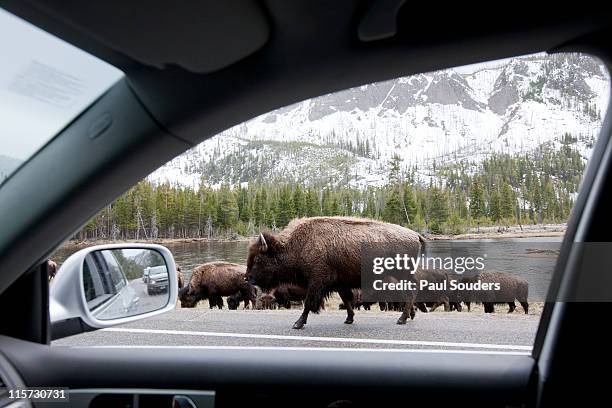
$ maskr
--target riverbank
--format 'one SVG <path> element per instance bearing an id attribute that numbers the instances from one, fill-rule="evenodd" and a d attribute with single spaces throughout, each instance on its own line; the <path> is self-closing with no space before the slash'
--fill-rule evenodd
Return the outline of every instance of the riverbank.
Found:
<path id="1" fill-rule="evenodd" d="M 518 225 L 506 227 L 492 226 L 480 227 L 479 230 L 472 228 L 463 234 L 453 235 L 428 235 L 427 238 L 433 240 L 468 240 L 491 239 L 523 238 L 542 237 L 559 237 L 564 235 L 567 227 L 566 224 L 541 224 L 536 225 Z"/>
<path id="2" fill-rule="evenodd" d="M 428 234 L 426 239 L 435 240 L 467 240 L 490 239 L 524 238 L 541 237 L 556 237 L 563 236 L 567 227 L 566 224 L 543 224 L 541 225 L 529 225 L 504 227 L 503 229 L 497 226 L 491 226 L 481 227 L 478 231 L 472 228 L 465 233 L 456 235 L 434 234 Z M 142 240 L 87 240 L 83 241 L 75 240 L 66 241 L 63 245 L 64 248 L 72 248 L 77 249 L 95 245 L 125 243 L 153 243 L 163 245 L 173 245 L 197 243 L 215 243 L 238 242 L 246 242 L 250 240 L 250 237 L 238 237 L 233 239 L 183 238 L 162 238 L 153 240 L 140 239 Z"/>
<path id="3" fill-rule="evenodd" d="M 198 243 L 217 243 L 240 242 L 247 242 L 252 238 L 246 237 L 242 237 L 234 239 L 219 239 L 197 238 L 179 238 L 143 239 L 137 240 L 133 239 L 123 240 L 120 239 L 116 240 L 101 239 L 95 240 L 70 240 L 65 242 L 61 247 L 68 248 L 83 248 L 95 245 L 116 244 L 145 243 L 165 245 L 187 244 Z"/>

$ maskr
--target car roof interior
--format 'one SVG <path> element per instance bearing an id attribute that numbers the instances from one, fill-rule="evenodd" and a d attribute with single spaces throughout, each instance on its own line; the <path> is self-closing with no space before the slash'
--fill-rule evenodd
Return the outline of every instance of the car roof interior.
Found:
<path id="1" fill-rule="evenodd" d="M 126 75 L 17 171 L 2 185 L 0 205 L 0 291 L 14 294 L 0 299 L 0 305 L 30 303 L 22 312 L 0 311 L 3 320 L 12 322 L 38 315 L 43 321 L 46 305 L 19 298 L 15 288 L 33 288 L 36 283 L 17 280 L 47 257 L 103 207 L 162 164 L 205 139 L 257 115 L 311 97 L 369 83 L 432 70 L 539 52 L 577 51 L 595 54 L 609 67 L 612 50 L 610 16 L 593 8 L 507 6 L 503 11 L 492 4 L 481 10 L 456 3 L 442 12 L 438 3 L 413 4 L 402 0 L 338 1 L 293 0 L 168 2 L 76 1 L 0 0 L 0 7 L 121 69 Z M 50 350 L 44 321 L 35 333 L 29 328 L 4 329 L 0 347 L 31 384 L 82 387 L 125 387 L 115 373 L 122 370 L 136 380 L 129 387 L 153 387 L 220 388 L 240 387 L 266 394 L 275 387 L 289 391 L 305 385 L 333 394 L 340 389 L 344 395 L 360 392 L 378 401 L 377 392 L 399 392 L 407 386 L 417 391 L 414 402 L 450 401 L 456 405 L 509 404 L 552 400 L 550 394 L 542 397 L 543 384 L 560 388 L 578 384 L 586 386 L 587 378 L 577 378 L 588 362 L 571 352 L 585 336 L 594 336 L 591 319 L 604 317 L 609 305 L 594 309 L 584 304 L 567 305 L 555 312 L 552 304 L 545 309 L 533 357 L 546 357 L 546 367 L 530 356 L 417 353 L 390 364 L 391 353 L 349 352 L 332 361 L 323 355 L 283 354 L 229 350 L 200 354 L 160 350 L 157 367 L 148 358 L 148 350 Z M 598 222 L 609 207 L 612 189 L 606 189 L 609 159 L 608 140 L 611 123 L 607 116 L 567 232 L 565 245 L 577 237 L 585 241 L 606 241 L 605 223 Z M 114 124 L 99 138 L 84 137 L 102 116 L 110 113 Z M 571 379 L 555 375 L 555 369 L 577 363 Z M 462 390 L 462 398 L 442 393 L 432 396 L 431 390 Z M 549 345 L 544 336 L 554 322 L 557 339 Z M 563 270 L 559 269 L 551 290 L 559 290 Z M 40 363 L 56 367 L 52 375 L 39 370 Z M 595 359 L 595 350 L 580 347 L 586 356 Z M 90 383 L 75 373 L 93 373 Z M 134 366 L 126 367 L 125 358 L 134 358 Z M 151 368 L 147 376 L 140 374 L 142 367 Z M 565 266 L 563 254 L 557 268 Z M 281 375 L 294 369 L 295 376 Z"/>

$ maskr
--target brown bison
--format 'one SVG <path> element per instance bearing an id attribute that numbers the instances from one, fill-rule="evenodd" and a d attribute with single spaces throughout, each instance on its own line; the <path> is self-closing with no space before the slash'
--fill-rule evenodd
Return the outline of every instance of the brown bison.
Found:
<path id="1" fill-rule="evenodd" d="M 485 313 L 493 313 L 495 304 L 507 303 L 509 307 L 508 313 L 513 313 L 516 308 L 515 300 L 519 301 L 526 315 L 529 307 L 528 300 L 528 282 L 523 278 L 504 272 L 499 272 L 485 271 L 471 278 L 463 279 L 463 282 L 479 282 L 493 284 L 499 284 L 499 290 L 479 290 L 470 292 L 463 297 L 469 312 L 471 300 L 483 304 Z"/>
<path id="2" fill-rule="evenodd" d="M 195 307 L 198 302 L 203 299 L 209 299 L 210 308 L 216 307 L 223 308 L 223 303 L 222 296 L 231 296 L 239 292 L 243 298 L 249 301 L 254 301 L 254 292 L 252 287 L 245 279 L 245 267 L 237 264 L 220 261 L 216 261 L 203 264 L 195 268 L 192 273 L 189 283 L 179 291 L 179 297 L 181 302 L 181 306 L 188 308 Z"/>
<path id="3" fill-rule="evenodd" d="M 293 284 L 286 284 L 284 283 L 270 291 L 269 295 L 279 308 L 282 307 L 289 309 L 292 307 L 292 302 L 303 304 L 306 297 L 306 290 L 303 288 Z M 322 299 L 321 309 L 325 309 L 324 305 L 324 301 Z"/>
<path id="4" fill-rule="evenodd" d="M 47 260 L 47 266 L 48 282 L 51 282 L 55 277 L 57 272 L 58 266 L 57 268 L 57 263 L 51 260 Z"/>
<path id="5" fill-rule="evenodd" d="M 268 293 L 264 293 L 261 297 L 261 309 L 267 309 L 272 310 L 277 308 L 277 305 L 275 297 L 272 294 Z"/>
<path id="6" fill-rule="evenodd" d="M 303 288 L 296 285 L 290 284 L 280 284 L 277 288 L 273 289 L 270 293 L 274 298 L 279 307 L 283 307 L 287 309 L 291 309 L 291 302 L 298 302 L 302 303 L 306 297 L 306 290 Z"/>
<path id="7" fill-rule="evenodd" d="M 418 257 L 424 240 L 418 233 L 401 226 L 365 219 L 342 217 L 313 217 L 293 220 L 281 233 L 263 232 L 250 244 L 247 263 L 247 277 L 251 283 L 266 289 L 277 287 L 282 283 L 294 284 L 306 290 L 306 295 L 303 312 L 292 328 L 299 329 L 306 325 L 309 312 L 318 313 L 322 303 L 332 292 L 337 291 L 346 306 L 347 313 L 346 324 L 353 324 L 354 314 L 352 306 L 353 296 L 352 289 L 361 287 L 361 252 L 363 244 L 379 244 L 401 246 L 409 256 Z M 406 290 L 404 309 L 397 323 L 404 324 L 411 313 L 416 293 Z"/>
<path id="8" fill-rule="evenodd" d="M 244 309 L 249 309 L 249 301 L 251 304 L 253 309 L 257 308 L 256 307 L 256 290 L 254 286 L 249 284 L 251 287 L 251 292 L 252 296 L 246 299 L 240 291 L 239 291 L 232 295 L 227 298 L 227 305 L 230 310 L 237 310 L 240 304 L 240 302 L 244 302 Z"/>
<path id="9" fill-rule="evenodd" d="M 366 302 L 362 301 L 362 296 L 361 289 L 354 289 L 352 290 L 353 296 L 353 301 L 352 305 L 354 310 L 355 309 L 360 310 L 362 306 L 365 310 L 371 310 L 371 305 L 375 302 Z M 346 308 L 345 304 L 340 304 L 339 307 L 340 310 L 345 310 Z"/>
<path id="10" fill-rule="evenodd" d="M 432 289 L 424 288 L 420 290 L 417 295 L 417 308 L 426 314 L 428 312 L 427 307 L 430 307 L 429 312 L 435 311 L 440 305 L 444 305 L 444 310 L 448 312 L 454 310 L 461 312 L 462 308 L 460 302 L 457 290 L 452 290 L 450 281 L 455 278 L 449 277 L 448 273 L 442 270 L 427 269 L 423 269 L 416 272 L 416 277 L 417 281 L 426 280 L 429 284 L 445 285 L 446 289 Z"/>

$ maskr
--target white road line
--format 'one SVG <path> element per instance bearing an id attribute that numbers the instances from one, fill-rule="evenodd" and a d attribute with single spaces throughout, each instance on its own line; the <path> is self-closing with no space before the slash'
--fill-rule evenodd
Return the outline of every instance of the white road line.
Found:
<path id="1" fill-rule="evenodd" d="M 106 332 L 138 333 L 145 334 L 160 334 L 190 336 L 215 337 L 227 337 L 240 338 L 263 339 L 305 341 L 322 342 L 354 343 L 359 344 L 382 344 L 395 345 L 418 346 L 443 347 L 478 348 L 483 349 L 518 350 L 531 351 L 533 346 L 474 343 L 447 342 L 427 341 L 418 341 L 387 339 L 373 339 L 351 338 L 299 336 L 240 333 L 209 332 L 155 329 L 123 328 L 107 328 L 102 330 Z"/>
<path id="2" fill-rule="evenodd" d="M 531 353 L 526 351 L 509 351 L 487 350 L 460 350 L 438 349 L 394 349 L 372 348 L 344 348 L 322 347 L 305 347 L 261 346 L 163 346 L 145 345 L 141 346 L 135 345 L 111 345 L 89 346 L 62 346 L 56 346 L 57 347 L 82 348 L 91 349 L 91 348 L 112 349 L 165 349 L 172 350 L 177 349 L 200 350 L 253 350 L 264 351 L 268 350 L 283 351 L 309 351 L 342 352 L 372 352 L 433 353 L 431 352 L 440 353 L 484 354 L 505 355 L 531 355 Z"/>

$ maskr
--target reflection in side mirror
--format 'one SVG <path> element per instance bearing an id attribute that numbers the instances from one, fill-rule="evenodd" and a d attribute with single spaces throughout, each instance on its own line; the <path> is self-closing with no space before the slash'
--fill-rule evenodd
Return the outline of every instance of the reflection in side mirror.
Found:
<path id="1" fill-rule="evenodd" d="M 91 252 L 85 258 L 83 264 L 83 290 L 88 309 L 99 320 L 110 320 L 143 314 L 163 308 L 168 302 L 169 292 L 169 283 L 168 269 L 162 256 L 157 251 L 148 249 L 116 249 Z"/>
<path id="2" fill-rule="evenodd" d="M 177 300 L 178 288 L 176 266 L 171 252 L 163 246 L 151 244 L 113 244 L 86 248 L 75 253 L 63 263 L 50 287 L 50 313 L 52 338 L 56 339 L 83 332 L 130 322 L 165 312 L 174 308 Z"/>

